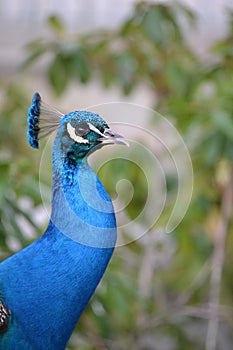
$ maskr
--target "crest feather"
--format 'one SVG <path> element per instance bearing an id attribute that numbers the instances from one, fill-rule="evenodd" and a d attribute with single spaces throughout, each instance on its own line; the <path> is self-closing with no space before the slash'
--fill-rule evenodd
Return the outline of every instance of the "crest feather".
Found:
<path id="1" fill-rule="evenodd" d="M 27 121 L 28 125 L 27 135 L 28 137 L 28 141 L 31 147 L 35 148 L 39 148 L 39 139 L 40 139 L 48 135 L 57 129 L 60 125 L 60 119 L 65 115 L 60 112 L 54 108 L 44 103 L 41 99 L 40 93 L 36 92 L 32 99 L 32 104 L 28 110 L 28 117 Z"/>

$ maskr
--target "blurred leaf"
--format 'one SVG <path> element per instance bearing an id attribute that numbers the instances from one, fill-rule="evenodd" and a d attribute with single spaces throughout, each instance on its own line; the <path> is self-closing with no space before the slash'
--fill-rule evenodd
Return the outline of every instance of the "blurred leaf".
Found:
<path id="1" fill-rule="evenodd" d="M 201 149 L 204 145 L 205 161 L 206 165 L 211 166 L 212 166 L 219 160 L 223 153 L 224 143 L 224 137 L 220 134 L 218 132 L 214 132 L 213 134 L 206 138 L 205 142 L 199 146 L 201 146 Z"/>
<path id="2" fill-rule="evenodd" d="M 58 53 L 50 65 L 48 72 L 49 80 L 52 87 L 56 93 L 57 95 L 61 95 L 65 90 L 68 84 L 69 80 L 69 72 L 70 70 L 68 65 L 69 57 L 68 57 L 63 53 Z"/>
<path id="3" fill-rule="evenodd" d="M 233 40 L 230 39 L 230 40 L 221 41 L 214 45 L 212 50 L 213 50 L 214 53 L 222 54 L 220 55 L 232 57 L 233 55 Z"/>
<path id="4" fill-rule="evenodd" d="M 181 63 L 174 61 L 170 61 L 167 65 L 165 69 L 166 78 L 170 88 L 175 95 L 179 95 L 184 96 L 190 92 L 190 84 L 192 84 L 193 83 L 192 78 L 188 71 L 183 68 L 185 67 L 179 64 Z"/>
<path id="5" fill-rule="evenodd" d="M 91 68 L 89 63 L 88 56 L 83 48 L 79 48 L 74 52 L 72 53 L 71 62 L 71 69 L 73 76 L 73 77 L 77 77 L 80 81 L 80 82 L 84 84 L 88 82 L 90 78 L 91 74 Z"/>
<path id="6" fill-rule="evenodd" d="M 25 69 L 26 68 L 32 64 L 36 61 L 43 55 L 47 52 L 47 48 L 45 47 L 39 47 L 35 49 L 34 49 L 32 53 L 28 56 L 26 60 L 23 62 L 22 67 L 23 68 Z"/>
<path id="7" fill-rule="evenodd" d="M 224 154 L 226 155 L 227 159 L 230 159 L 228 160 L 233 161 L 233 145 L 232 141 L 228 139 L 228 141 L 227 139 L 225 143 Z"/>
<path id="8" fill-rule="evenodd" d="M 226 137 L 232 141 L 233 141 L 233 116 L 231 116 L 226 112 L 222 110 L 214 112 L 213 117 L 212 115 L 214 125 L 218 128 L 217 129 L 223 133 L 225 137 Z"/>
<path id="9" fill-rule="evenodd" d="M 56 33 L 60 34 L 64 32 L 65 30 L 64 24 L 63 23 L 60 17 L 56 16 L 57 15 L 53 15 L 48 18 L 48 23 L 51 29 Z"/>
<path id="10" fill-rule="evenodd" d="M 116 83 L 117 77 L 113 68 L 111 67 L 106 67 L 104 71 L 102 73 L 102 81 L 105 88 L 107 88 L 111 86 L 115 81 Z"/>
<path id="11" fill-rule="evenodd" d="M 134 86 L 136 74 L 137 72 L 137 63 L 133 56 L 126 52 L 122 52 L 118 54 L 113 56 L 113 60 L 115 61 L 116 65 L 116 73 L 119 81 L 123 88 L 123 90 L 126 95 L 130 93 Z"/>
<path id="12" fill-rule="evenodd" d="M 149 39 L 153 41 L 156 45 L 165 47 L 167 45 L 171 42 L 171 37 L 176 38 L 176 39 L 180 38 L 180 33 L 175 19 L 171 12 L 171 8 L 164 5 L 159 5 L 152 7 L 149 11 L 145 12 L 145 15 L 142 24 L 142 28 Z M 169 47 L 166 48 L 169 49 Z"/>

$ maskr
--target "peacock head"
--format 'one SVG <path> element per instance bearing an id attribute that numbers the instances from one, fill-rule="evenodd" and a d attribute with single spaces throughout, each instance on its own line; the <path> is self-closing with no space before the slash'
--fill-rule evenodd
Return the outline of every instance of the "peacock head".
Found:
<path id="1" fill-rule="evenodd" d="M 82 158 L 95 149 L 108 144 L 122 144 L 127 145 L 127 141 L 122 136 L 111 130 L 106 122 L 97 114 L 87 111 L 74 111 L 65 115 L 55 109 L 48 106 L 41 99 L 39 93 L 35 93 L 32 100 L 32 104 L 28 111 L 28 140 L 30 145 L 34 148 L 39 148 L 39 140 L 57 129 L 57 134 L 55 143 L 59 146 L 63 153 L 74 159 Z"/>

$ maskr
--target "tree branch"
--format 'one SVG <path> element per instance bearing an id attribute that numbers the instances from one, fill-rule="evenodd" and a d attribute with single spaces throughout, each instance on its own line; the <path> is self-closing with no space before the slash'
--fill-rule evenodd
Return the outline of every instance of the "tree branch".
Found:
<path id="1" fill-rule="evenodd" d="M 213 254 L 212 263 L 212 269 L 210 283 L 209 306 L 210 316 L 209 320 L 205 346 L 207 350 L 216 350 L 217 346 L 217 338 L 219 322 L 219 316 L 218 312 L 219 306 L 219 302 L 221 287 L 222 271 L 224 258 L 225 242 L 230 219 L 231 215 L 233 199 L 233 167 L 230 172 L 229 178 L 222 191 L 221 206 L 221 211 L 218 228 L 216 234 L 215 246 Z"/>

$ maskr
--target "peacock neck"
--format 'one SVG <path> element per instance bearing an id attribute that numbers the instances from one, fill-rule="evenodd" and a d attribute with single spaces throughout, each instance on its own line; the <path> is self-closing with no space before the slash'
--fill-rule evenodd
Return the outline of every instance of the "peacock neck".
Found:
<path id="1" fill-rule="evenodd" d="M 45 233 L 36 241 L 18 254 L 12 256 L 1 270 L 5 283 L 3 287 L 6 304 L 11 306 L 15 319 L 22 326 L 23 337 L 29 341 L 33 349 L 49 349 L 53 350 L 64 349 L 79 318 L 102 277 L 112 255 L 116 238 L 116 224 L 112 204 L 106 191 L 98 178 L 89 166 L 85 158 L 82 161 L 72 165 L 69 160 L 63 162 L 63 166 L 55 169 L 53 180 L 52 209 L 51 221 Z M 26 346 L 14 345 L 22 335 L 15 334 L 13 346 L 9 349 L 26 349 Z M 61 163 L 56 159 L 54 166 Z M 14 269 L 14 276 L 8 273 Z M 19 285 L 20 280 L 24 281 Z"/>
<path id="2" fill-rule="evenodd" d="M 58 230 L 75 241 L 88 246 L 103 248 L 107 248 L 114 247 L 116 239 L 116 221 L 113 206 L 110 198 L 102 183 L 88 164 L 86 157 L 79 159 L 74 159 L 71 157 L 67 156 L 58 162 L 57 159 L 53 162 L 53 180 L 52 203 L 52 211 L 51 220 Z"/>

